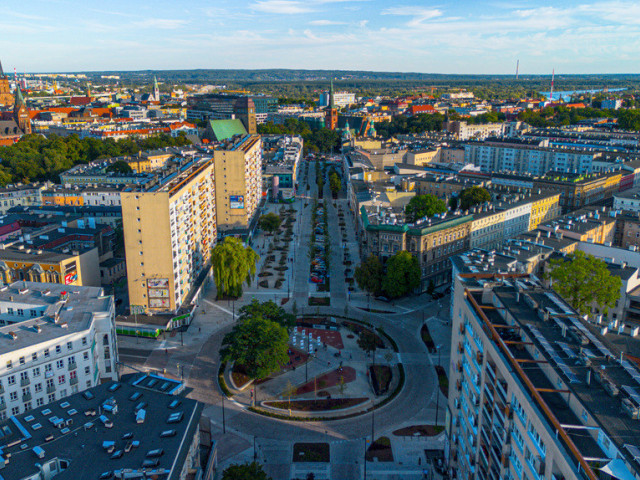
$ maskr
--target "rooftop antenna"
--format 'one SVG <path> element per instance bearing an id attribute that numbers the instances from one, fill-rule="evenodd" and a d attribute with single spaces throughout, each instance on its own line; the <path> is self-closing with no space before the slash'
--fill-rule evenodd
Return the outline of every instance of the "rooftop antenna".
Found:
<path id="1" fill-rule="evenodd" d="M 519 59 L 517 60 L 516 73 L 516 80 L 518 79 L 519 75 Z"/>
<path id="2" fill-rule="evenodd" d="M 550 91 L 549 101 L 552 102 L 553 102 L 553 98 L 554 83 L 555 69 L 552 70 L 552 75 Z"/>

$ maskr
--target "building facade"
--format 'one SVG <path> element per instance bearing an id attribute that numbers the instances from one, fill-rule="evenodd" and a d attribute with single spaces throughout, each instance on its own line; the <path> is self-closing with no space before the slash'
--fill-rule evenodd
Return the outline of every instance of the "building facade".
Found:
<path id="1" fill-rule="evenodd" d="M 215 168 L 215 191 L 217 226 L 218 232 L 222 234 L 233 231 L 247 231 L 255 220 L 262 197 L 262 141 L 260 135 L 247 135 L 242 137 L 238 136 L 220 145 L 213 151 Z"/>
<path id="2" fill-rule="evenodd" d="M 210 261 L 210 252 L 217 240 L 216 215 L 216 191 L 213 160 L 209 158 L 201 158 L 184 165 L 180 172 L 165 178 L 152 189 L 143 191 L 129 190 L 122 193 L 122 208 L 129 297 L 132 310 L 150 313 L 174 312 L 180 307 L 200 274 Z"/>
<path id="3" fill-rule="evenodd" d="M 117 367 L 118 355 L 115 328 L 115 310 L 113 297 L 105 296 L 102 288 L 68 286 L 56 284 L 46 284 L 20 281 L 3 287 L 0 291 L 0 398 L 0 420 L 26 412 L 105 382 L 118 379 Z"/>

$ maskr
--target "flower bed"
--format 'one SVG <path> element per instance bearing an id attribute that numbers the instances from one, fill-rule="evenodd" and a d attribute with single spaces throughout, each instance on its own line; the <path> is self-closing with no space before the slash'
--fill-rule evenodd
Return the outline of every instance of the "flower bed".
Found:
<path id="1" fill-rule="evenodd" d="M 309 297 L 309 301 L 308 302 L 309 306 L 330 306 L 330 298 L 328 297 Z"/>
<path id="2" fill-rule="evenodd" d="M 371 376 L 372 384 L 374 391 L 375 395 L 381 395 L 387 393 L 391 382 L 392 376 L 392 372 L 390 367 L 385 365 L 370 365 L 369 368 L 369 372 Z"/>
<path id="3" fill-rule="evenodd" d="M 293 462 L 330 462 L 330 447 L 328 443 L 295 443 L 293 447 Z"/>
<path id="4" fill-rule="evenodd" d="M 387 437 L 380 437 L 369 447 L 366 453 L 366 460 L 371 462 L 375 458 L 379 462 L 394 462 L 390 439 Z"/>
<path id="5" fill-rule="evenodd" d="M 321 398 L 323 399 L 303 400 L 291 400 L 291 402 L 285 400 L 281 401 L 272 401 L 264 402 L 264 405 L 285 410 L 292 410 L 307 412 L 321 411 L 336 410 L 348 408 L 367 402 L 368 398 Z"/>
<path id="6" fill-rule="evenodd" d="M 449 388 L 448 378 L 445 369 L 441 366 L 437 365 L 435 368 L 438 375 L 438 380 L 440 389 L 444 396 L 448 398 L 448 386 Z"/>
<path id="7" fill-rule="evenodd" d="M 399 436 L 410 436 L 414 437 L 423 436 L 435 436 L 444 431 L 444 426 L 422 425 L 416 425 L 399 429 L 393 432 L 394 435 Z"/>
<path id="8" fill-rule="evenodd" d="M 435 353 L 436 351 L 435 344 L 430 334 L 427 326 L 423 325 L 421 329 L 421 337 L 426 346 L 430 353 Z"/>

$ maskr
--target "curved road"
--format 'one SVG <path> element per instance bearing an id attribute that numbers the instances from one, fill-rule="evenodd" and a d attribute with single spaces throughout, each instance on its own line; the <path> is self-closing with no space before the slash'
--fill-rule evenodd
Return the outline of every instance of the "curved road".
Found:
<path id="1" fill-rule="evenodd" d="M 432 423 L 435 419 L 436 399 L 438 384 L 432 361 L 421 339 L 419 330 L 424 319 L 437 315 L 438 307 L 434 302 L 426 301 L 421 305 L 415 305 L 413 310 L 385 305 L 385 309 L 394 310 L 399 313 L 381 315 L 366 312 L 349 304 L 348 317 L 366 320 L 381 328 L 395 340 L 399 348 L 399 356 L 405 371 L 405 384 L 402 392 L 386 405 L 374 410 L 376 435 L 410 424 Z M 280 440 L 289 439 L 314 441 L 332 439 L 360 439 L 371 435 L 372 413 L 346 419 L 320 422 L 306 422 L 277 420 L 247 411 L 227 398 L 225 402 L 225 420 L 227 433 L 232 433 L 246 441 L 253 437 Z M 187 378 L 187 387 L 194 390 L 188 395 L 206 404 L 205 413 L 217 427 L 222 428 L 222 396 L 217 386 L 218 352 L 222 338 L 231 328 L 231 315 L 227 315 L 227 324 L 205 341 L 195 357 Z M 342 244 L 338 225 L 337 210 L 333 205 L 327 181 L 324 194 L 329 206 L 328 210 L 332 243 L 331 280 L 331 307 L 320 307 L 319 312 L 326 315 L 344 315 L 347 298 L 344 270 L 342 262 Z M 297 246 L 293 287 L 293 296 L 301 312 L 305 312 L 308 294 L 308 247 L 311 229 L 311 201 L 306 209 L 301 199 L 297 205 L 303 210 L 299 217 L 302 235 L 296 238 Z M 311 162 L 309 169 L 310 197 L 314 197 L 317 190 L 315 179 L 315 165 Z M 440 425 L 444 420 L 445 403 L 441 397 L 439 413 Z M 348 212 L 343 188 L 339 201 L 343 206 L 343 211 Z M 355 242 L 353 224 L 349 233 L 349 241 Z M 217 302 L 219 309 L 227 308 L 226 302 Z M 345 215 L 347 222 L 353 222 L 352 215 Z M 224 442 L 220 442 L 218 447 L 224 449 Z M 306 310 L 316 312 L 315 307 Z M 202 318 L 200 322 L 207 322 L 207 318 Z M 308 194 L 305 188 L 301 195 Z M 299 184 L 305 185 L 304 178 Z"/>

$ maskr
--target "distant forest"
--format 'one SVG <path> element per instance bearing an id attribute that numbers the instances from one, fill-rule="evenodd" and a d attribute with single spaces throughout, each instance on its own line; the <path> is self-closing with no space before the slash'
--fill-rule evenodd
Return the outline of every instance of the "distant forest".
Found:
<path id="1" fill-rule="evenodd" d="M 549 91 L 551 75 L 522 75 L 516 80 L 514 75 L 461 75 L 333 70 L 289 70 L 281 69 L 259 70 L 177 70 L 105 72 L 84 72 L 92 81 L 103 83 L 109 81 L 100 79 L 100 75 L 120 75 L 120 84 L 143 85 L 150 83 L 156 74 L 159 81 L 175 84 L 224 84 L 230 89 L 246 89 L 254 92 L 289 98 L 310 99 L 328 87 L 329 80 L 333 78 L 337 90 L 347 89 L 361 96 L 376 95 L 401 95 L 419 92 L 431 92 L 432 88 L 439 93 L 462 88 L 473 91 L 480 99 L 503 99 L 539 96 L 539 91 Z M 640 75 L 634 74 L 561 75 L 556 74 L 554 87 L 556 91 L 612 88 L 626 88 L 632 91 L 640 90 Z"/>

